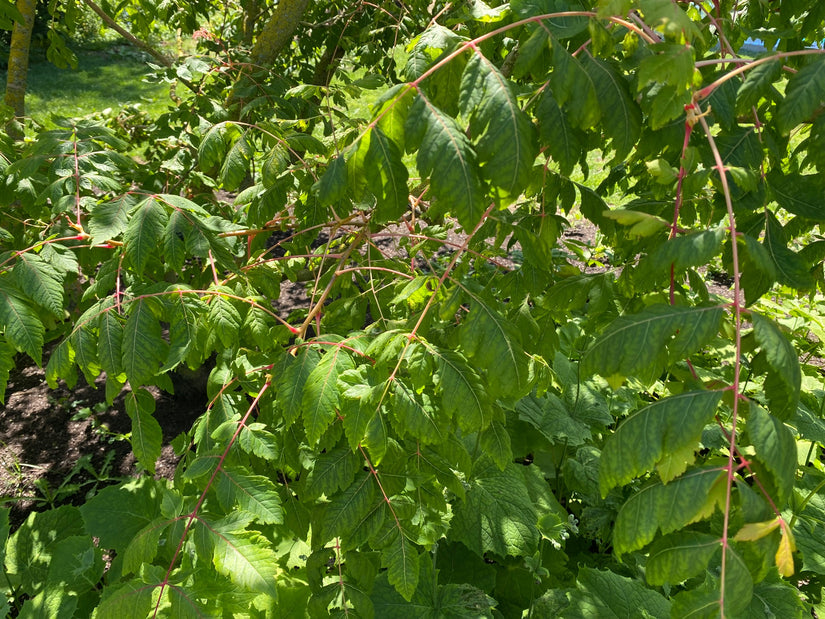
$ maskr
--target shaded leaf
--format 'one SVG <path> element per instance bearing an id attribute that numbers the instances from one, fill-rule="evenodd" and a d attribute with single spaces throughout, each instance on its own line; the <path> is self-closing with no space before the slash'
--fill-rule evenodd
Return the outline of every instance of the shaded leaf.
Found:
<path id="1" fill-rule="evenodd" d="M 694 450 L 698 447 L 703 428 L 710 422 L 723 395 L 722 391 L 695 391 L 673 395 L 653 403 L 631 414 L 608 439 L 603 449 L 600 461 L 600 491 L 605 497 L 611 488 L 628 482 L 656 466 L 664 484 L 683 473 L 694 460 Z"/>
<path id="2" fill-rule="evenodd" d="M 152 474 L 154 474 L 156 461 L 160 457 L 162 446 L 162 431 L 160 425 L 152 415 L 156 407 L 154 398 L 149 392 L 142 388 L 133 387 L 132 391 L 126 395 L 125 404 L 126 410 L 132 422 L 131 441 L 133 451 L 139 463 Z"/>
<path id="3" fill-rule="evenodd" d="M 812 61 L 790 77 L 785 92 L 785 98 L 780 102 L 777 117 L 778 127 L 782 133 L 787 134 L 798 125 L 809 120 L 825 99 L 825 59 L 816 56 Z"/>
<path id="4" fill-rule="evenodd" d="M 477 158 L 465 133 L 455 120 L 434 106 L 420 91 L 410 110 L 407 122 L 407 148 L 410 152 L 418 147 L 417 166 L 422 176 L 431 178 L 431 189 L 441 212 L 452 212 L 466 231 L 472 230 L 479 221 L 484 211 L 482 188 L 477 171 Z"/>
<path id="5" fill-rule="evenodd" d="M 616 518 L 613 540 L 615 551 L 618 555 L 642 548 L 652 541 L 658 529 L 664 534 L 678 530 L 690 523 L 704 518 L 712 514 L 718 504 L 724 500 L 724 486 L 721 482 L 725 476 L 724 471 L 718 468 L 703 468 L 689 471 L 681 477 L 665 485 L 659 482 L 653 483 L 643 488 L 628 499 L 621 508 Z"/>
<path id="6" fill-rule="evenodd" d="M 162 245 L 162 239 L 167 223 L 167 216 L 163 207 L 153 198 L 148 198 L 138 204 L 132 214 L 123 236 L 124 250 L 126 256 L 137 274 L 142 274 L 152 256 L 156 255 L 158 247 Z"/>
<path id="7" fill-rule="evenodd" d="M 765 385 L 765 389 L 771 409 L 779 418 L 786 419 L 794 415 L 799 401 L 801 385 L 801 371 L 797 353 L 793 345 L 773 321 L 765 318 L 753 311 L 751 317 L 755 337 L 764 353 L 771 370 Z"/>
<path id="8" fill-rule="evenodd" d="M 510 83 L 490 61 L 476 49 L 467 63 L 461 79 L 459 102 L 459 109 L 463 117 L 470 119 L 470 132 L 475 137 L 475 148 L 483 178 L 502 191 L 505 196 L 517 197 L 527 185 L 530 180 L 535 153 L 533 128 L 529 118 L 520 108 Z"/>
<path id="9" fill-rule="evenodd" d="M 721 550 L 721 540 L 716 536 L 693 531 L 680 531 L 663 537 L 652 545 L 649 552 L 645 571 L 646 579 L 651 585 L 660 586 L 667 584 L 677 584 L 703 573 L 706 569 L 712 557 Z"/>
<path id="10" fill-rule="evenodd" d="M 665 365 L 685 358 L 702 347 L 717 333 L 724 311 L 722 307 L 706 307 L 698 308 L 663 305 L 654 305 L 637 314 L 621 317 L 614 321 L 588 350 L 582 360 L 581 371 L 586 376 L 596 372 L 606 377 L 617 376 L 637 376 L 648 383 L 658 377 Z"/>
<path id="11" fill-rule="evenodd" d="M 481 557 L 490 551 L 501 557 L 531 555 L 536 549 L 540 536 L 537 526 L 537 514 L 520 469 L 510 462 L 504 470 L 499 469 L 493 460 L 485 456 L 476 461 L 466 494 L 466 499 L 457 505 L 451 525 L 450 537 L 463 543 Z"/>

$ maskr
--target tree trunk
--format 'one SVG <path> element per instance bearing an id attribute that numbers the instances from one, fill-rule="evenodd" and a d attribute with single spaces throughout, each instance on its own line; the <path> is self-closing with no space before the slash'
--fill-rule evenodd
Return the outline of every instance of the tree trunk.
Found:
<path id="1" fill-rule="evenodd" d="M 10 43 L 6 89 L 4 99 L 5 104 L 13 109 L 16 118 L 25 117 L 25 96 L 27 85 L 27 77 L 31 36 L 35 18 L 36 0 L 17 0 L 16 7 L 24 18 L 24 22 L 15 22 Z M 21 128 L 16 119 L 8 122 L 6 129 L 8 135 L 14 139 L 22 139 L 23 135 Z"/>
<path id="2" fill-rule="evenodd" d="M 260 6 L 258 0 L 249 0 L 242 4 L 243 8 L 243 42 L 250 46 L 254 38 L 255 25 L 260 15 Z"/>
<path id="3" fill-rule="evenodd" d="M 271 65 L 283 49 L 288 46 L 301 18 L 309 5 L 309 0 L 280 0 L 259 36 L 252 50 L 252 62 L 257 65 L 264 66 Z"/>

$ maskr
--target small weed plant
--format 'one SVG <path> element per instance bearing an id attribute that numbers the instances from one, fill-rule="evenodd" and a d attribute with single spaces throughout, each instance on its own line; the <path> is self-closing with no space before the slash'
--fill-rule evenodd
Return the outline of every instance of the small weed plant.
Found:
<path id="1" fill-rule="evenodd" d="M 134 132 L 127 122 L 64 121 L 23 144 L 3 143 L 0 373 L 6 375 L 23 353 L 44 367 L 51 386 L 104 375 L 107 400 L 125 392 L 132 450 L 146 475 L 102 490 L 83 503 L 34 513 L 12 534 L 3 515 L 5 612 L 49 617 L 565 617 L 789 618 L 819 616 L 825 565 L 825 391 L 822 386 L 825 188 L 825 56 L 814 45 L 824 38 L 825 12 L 820 0 L 677 2 L 669 0 L 514 0 L 508 4 L 450 3 L 431 22 L 428 2 L 361 4 L 327 23 L 346 50 L 344 62 L 378 69 L 354 80 L 324 53 L 323 27 L 296 39 L 283 67 L 254 68 L 215 35 L 200 33 L 201 54 L 158 74 L 177 85 L 177 107 Z M 152 476 L 163 442 L 150 387 L 172 391 L 171 372 L 209 365 L 208 406 L 189 432 L 172 443 L 181 460 L 173 480 Z M 561 238 L 578 212 L 598 229 L 599 251 Z M 307 305 L 284 317 L 274 304 L 284 289 L 304 289 Z M 366 89 L 374 90 L 370 118 L 350 118 L 346 107 Z M 720 295 L 707 285 L 707 269 L 723 269 L 733 284 Z M 754 35 L 771 51 L 746 58 L 735 53 Z M 589 154 L 608 161 L 604 180 L 590 183 Z M 314 80 L 323 62 L 330 79 Z"/>

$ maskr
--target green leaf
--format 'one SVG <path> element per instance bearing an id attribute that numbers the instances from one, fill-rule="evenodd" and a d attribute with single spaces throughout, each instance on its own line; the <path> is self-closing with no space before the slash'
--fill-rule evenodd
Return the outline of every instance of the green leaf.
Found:
<path id="1" fill-rule="evenodd" d="M 517 197 L 530 181 L 535 153 L 533 128 L 529 118 L 520 108 L 510 83 L 492 63 L 476 49 L 467 63 L 461 79 L 459 99 L 459 109 L 463 117 L 470 119 L 470 133 L 476 137 L 475 148 L 483 178 L 502 191 L 505 196 Z"/>
<path id="2" fill-rule="evenodd" d="M 104 572 L 105 567 L 100 552 L 95 546 L 91 537 L 87 535 L 78 535 L 63 539 L 55 545 L 49 567 L 48 575 L 46 581 L 46 589 L 55 588 L 63 588 L 80 593 L 84 593 L 97 585 Z"/>
<path id="3" fill-rule="evenodd" d="M 691 267 L 704 265 L 720 253 L 726 233 L 725 228 L 719 228 L 690 234 L 669 239 L 640 262 L 638 276 L 642 279 L 653 277 L 670 277 L 671 265 L 675 273 L 679 274 Z"/>
<path id="4" fill-rule="evenodd" d="M 570 605 L 562 614 L 563 619 L 623 619 L 629 617 L 654 617 L 658 619 L 667 619 L 671 617 L 669 601 L 658 592 L 647 589 L 639 582 L 607 570 L 599 570 L 583 567 L 578 570 L 577 581 L 577 589 L 570 594 Z"/>
<path id="5" fill-rule="evenodd" d="M 482 187 L 478 176 L 476 155 L 465 133 L 455 120 L 434 106 L 420 91 L 410 110 L 406 126 L 408 151 L 418 150 L 417 167 L 423 177 L 431 177 L 431 189 L 441 212 L 452 212 L 466 231 L 472 230 L 480 220 L 484 210 Z"/>
<path id="6" fill-rule="evenodd" d="M 718 536 L 692 531 L 681 531 L 663 537 L 652 545 L 649 552 L 645 570 L 646 579 L 651 585 L 658 586 L 669 584 L 677 584 L 703 573 L 707 568 L 708 564 L 713 556 L 721 550 L 721 543 Z"/>
<path id="7" fill-rule="evenodd" d="M 765 579 L 755 584 L 753 591 L 753 597 L 750 604 L 743 615 L 755 619 L 770 619 L 782 617 L 801 619 L 810 613 L 806 603 L 800 598 L 798 589 L 780 577 L 774 572 L 770 572 Z"/>
<path id="8" fill-rule="evenodd" d="M 83 523 L 80 513 L 76 507 L 62 506 L 43 512 L 30 513 L 26 520 L 9 539 L 6 548 L 6 567 L 8 571 L 23 588 L 23 590 L 32 592 L 41 590 L 47 579 L 51 562 L 56 556 L 58 546 L 62 541 L 75 536 L 83 535 Z"/>
<path id="9" fill-rule="evenodd" d="M 467 357 L 478 367 L 484 369 L 490 395 L 494 397 L 510 396 L 514 397 L 523 396 L 529 384 L 528 375 L 528 358 L 522 347 L 520 333 L 513 322 L 506 319 L 503 312 L 486 300 L 474 295 L 469 314 L 462 323 L 459 329 L 459 341 Z"/>
<path id="10" fill-rule="evenodd" d="M 123 372 L 123 364 L 122 345 L 124 328 L 113 305 L 101 312 L 98 324 L 98 359 L 103 370 L 112 378 L 116 377 Z"/>
<path id="11" fill-rule="evenodd" d="M 722 306 L 697 308 L 654 304 L 638 314 L 621 317 L 614 321 L 588 350 L 582 360 L 581 371 L 584 377 L 596 372 L 605 377 L 621 376 L 638 376 L 644 383 L 657 379 L 665 365 L 685 358 L 699 349 L 711 340 L 718 331 L 724 312 Z"/>
<path id="12" fill-rule="evenodd" d="M 811 120 L 814 113 L 822 104 L 825 99 L 825 59 L 821 57 L 816 57 L 808 64 L 790 77 L 785 92 L 785 98 L 780 102 L 777 114 L 777 122 L 779 129 L 783 134 L 787 134 L 798 125 Z"/>
<path id="13" fill-rule="evenodd" d="M 198 158 L 201 169 L 207 172 L 218 166 L 226 151 L 226 146 L 222 134 L 224 125 L 220 123 L 211 127 L 203 137 L 198 148 Z"/>
<path id="14" fill-rule="evenodd" d="M 95 619 L 145 619 L 151 612 L 153 592 L 153 587 L 147 586 L 143 581 L 136 579 L 119 586 L 108 586 L 103 589 L 101 601 L 96 610 Z"/>
<path id="15" fill-rule="evenodd" d="M 404 76 L 406 80 L 411 81 L 418 79 L 442 53 L 453 49 L 465 39 L 451 30 L 435 22 L 407 46 L 410 55 L 404 68 Z"/>
<path id="16" fill-rule="evenodd" d="M 499 556 L 529 556 L 535 552 L 540 536 L 537 526 L 538 519 L 533 501 L 530 496 L 520 467 L 511 462 L 502 471 L 491 458 L 483 456 L 475 462 L 465 500 L 457 504 L 451 524 L 450 538 L 461 542 L 480 556 L 490 551 Z"/>
<path id="17" fill-rule="evenodd" d="M 512 11 L 521 19 L 561 12 L 567 10 L 568 3 L 557 0 L 512 0 L 510 4 Z M 542 20 L 541 24 L 549 29 L 556 38 L 563 39 L 570 38 L 586 30 L 588 22 L 587 18 L 578 16 L 573 17 L 561 16 L 555 18 Z"/>
<path id="18" fill-rule="evenodd" d="M 149 198 L 139 203 L 132 213 L 123 237 L 125 254 L 138 276 L 142 273 L 152 256 L 157 254 L 157 249 L 162 243 L 162 239 L 167 222 L 167 216 L 163 207 L 153 198 Z"/>
<path id="19" fill-rule="evenodd" d="M 97 204 L 91 210 L 88 228 L 93 243 L 103 243 L 118 238 L 127 228 L 129 221 L 129 214 L 135 206 L 135 199 L 129 195 L 125 195 L 110 201 Z"/>
<path id="20" fill-rule="evenodd" d="M 825 199 L 823 195 L 824 189 L 819 175 L 785 175 L 775 169 L 768 174 L 767 179 L 773 195 L 778 204 L 790 213 L 814 220 L 821 221 L 825 220 Z"/>
<path id="21" fill-rule="evenodd" d="M 0 279 L 0 324 L 4 328 L 6 340 L 19 351 L 26 352 L 39 366 L 41 363 L 45 328 L 33 309 L 21 295 L 17 288 L 12 286 L 6 279 Z"/>
<path id="22" fill-rule="evenodd" d="M 582 144 L 570 123 L 567 116 L 556 101 L 550 88 L 546 88 L 543 92 L 536 108 L 536 114 L 540 127 L 540 136 L 543 144 L 546 144 L 551 155 L 558 165 L 561 173 L 566 176 L 570 174 L 582 153 Z"/>
<path id="23" fill-rule="evenodd" d="M 48 617 L 52 619 L 70 619 L 76 616 L 78 597 L 76 593 L 66 588 L 50 586 L 46 588 L 33 597 L 25 601 L 17 616 L 23 619 L 37 619 L 41 617 Z"/>
<path id="24" fill-rule="evenodd" d="M 316 349 L 303 347 L 296 352 L 295 356 L 287 355 L 283 356 L 283 365 L 280 371 L 276 376 L 276 381 L 278 397 L 277 402 L 283 413 L 285 421 L 287 427 L 293 423 L 300 414 L 302 398 L 307 380 L 310 374 L 319 363 L 321 356 Z"/>
<path id="25" fill-rule="evenodd" d="M 131 303 L 129 307 L 130 312 L 124 328 L 122 345 L 123 367 L 132 388 L 136 389 L 140 386 L 151 382 L 164 358 L 165 354 L 160 324 L 149 306 L 150 302 L 146 299 L 140 298 Z"/>
<path id="26" fill-rule="evenodd" d="M 380 398 L 383 392 L 383 384 L 375 385 L 376 377 L 369 366 L 361 366 L 357 369 L 344 371 L 339 377 L 339 386 L 341 391 L 340 412 L 343 417 L 343 427 L 350 449 L 354 451 L 364 438 L 369 422 L 375 414 L 378 406 L 374 397 Z"/>
<path id="27" fill-rule="evenodd" d="M 771 371 L 766 380 L 765 389 L 771 409 L 780 419 L 786 419 L 795 415 L 800 396 L 801 382 L 801 371 L 797 353 L 793 345 L 773 322 L 752 311 L 751 316 L 755 338 L 763 351 Z"/>
<path id="28" fill-rule="evenodd" d="M 225 287 L 217 287 L 218 294 L 211 296 L 209 303 L 209 311 L 206 319 L 225 349 L 233 349 L 239 345 L 239 336 L 241 325 L 243 320 L 240 313 L 230 298 L 225 297 L 220 293 L 232 294 L 231 290 Z"/>
<path id="29" fill-rule="evenodd" d="M 402 436 L 407 434 L 424 444 L 442 443 L 445 439 L 443 433 L 449 429 L 449 420 L 443 416 L 426 393 L 417 394 L 406 385 L 402 380 L 395 379 L 391 407 L 395 425 Z"/>
<path id="30" fill-rule="evenodd" d="M 771 85 L 781 77 L 782 71 L 782 63 L 778 58 L 756 66 L 746 72 L 744 80 L 737 90 L 736 109 L 737 113 L 741 114 L 750 113 L 752 108 L 758 105 L 760 99 L 769 96 L 772 90 Z"/>
<path id="31" fill-rule="evenodd" d="M 406 166 L 402 160 L 402 152 L 395 141 L 387 137 L 379 127 L 375 126 L 361 141 L 361 148 L 367 145 L 363 163 L 368 187 L 377 198 L 376 217 L 376 222 L 381 223 L 389 221 L 395 221 L 405 213 L 408 207 L 409 191 L 407 184 L 408 174 Z"/>
<path id="32" fill-rule="evenodd" d="M 63 341 L 55 350 L 50 357 L 46 370 L 46 379 L 50 388 L 56 388 L 56 376 L 58 373 L 65 378 L 68 386 L 72 389 L 73 385 L 71 379 L 70 372 L 74 369 L 73 362 L 68 360 L 67 364 L 59 365 L 63 361 L 60 358 L 61 350 L 66 351 L 68 347 Z M 10 371 L 15 368 L 15 361 L 14 359 L 16 352 L 5 340 L 0 339 L 0 404 L 5 404 L 5 397 Z M 52 372 L 48 371 L 50 366 L 52 367 Z M 65 369 L 68 364 L 69 369 Z"/>
<path id="33" fill-rule="evenodd" d="M 609 63 L 585 53 L 583 67 L 593 81 L 602 117 L 602 127 L 610 139 L 616 161 L 624 160 L 640 137 L 642 116 L 640 108 L 631 97 L 624 77 Z"/>
<path id="34" fill-rule="evenodd" d="M 667 483 L 685 471 L 694 459 L 694 452 L 700 441 L 703 428 L 710 422 L 723 395 L 722 391 L 694 391 L 674 395 L 653 403 L 631 414 L 608 439 L 603 449 L 600 461 L 600 491 L 604 498 L 613 487 L 625 484 L 654 467 L 658 468 L 663 482 Z"/>
<path id="35" fill-rule="evenodd" d="M 394 541 L 382 551 L 382 563 L 387 567 L 388 581 L 405 600 L 410 601 L 418 585 L 419 573 L 419 555 L 415 546 L 406 536 L 403 532 L 399 532 Z"/>
<path id="36" fill-rule="evenodd" d="M 660 482 L 653 483 L 643 488 L 628 499 L 621 508 L 616 518 L 613 539 L 615 553 L 619 555 L 642 548 L 652 541 L 658 529 L 664 534 L 678 530 L 690 523 L 708 517 L 724 499 L 724 484 L 725 472 L 719 468 L 704 468 L 691 470 L 679 478 L 665 485 Z"/>
<path id="37" fill-rule="evenodd" d="M 213 564 L 219 573 L 229 578 L 233 583 L 250 591 L 264 593 L 277 599 L 276 578 L 281 570 L 278 565 L 276 555 L 269 540 L 257 531 L 235 531 L 233 526 L 224 526 L 220 523 L 212 523 L 210 532 L 213 545 Z M 206 522 L 201 522 L 201 526 L 208 526 Z"/>
<path id="38" fill-rule="evenodd" d="M 238 437 L 238 445 L 246 453 L 255 455 L 266 460 L 273 461 L 277 460 L 280 456 L 281 450 L 277 437 L 273 434 L 267 431 L 264 424 L 256 423 L 248 423 L 243 426 Z"/>
<path id="39" fill-rule="evenodd" d="M 686 38 L 701 37 L 701 32 L 690 16 L 677 5 L 673 4 L 670 0 L 639 0 L 639 6 L 645 19 L 645 23 L 655 27 L 662 26 L 666 35 L 676 38 L 684 37 Z M 693 49 L 690 45 L 683 46 Z"/>
<path id="40" fill-rule="evenodd" d="M 302 413 L 307 439 L 311 445 L 317 443 L 321 436 L 336 418 L 340 395 L 337 384 L 338 376 L 343 372 L 355 367 L 351 357 L 341 347 L 337 347 L 332 351 L 326 353 L 307 376 L 303 389 L 301 404 L 302 408 Z"/>
<path id="41" fill-rule="evenodd" d="M 766 214 L 767 220 L 764 241 L 764 245 L 772 259 L 776 268 L 776 277 L 779 282 L 793 288 L 800 289 L 806 289 L 813 286 L 813 279 L 810 274 L 808 265 L 799 255 L 788 248 L 783 227 L 769 210 Z"/>
<path id="42" fill-rule="evenodd" d="M 347 167 L 346 162 L 343 156 L 339 156 L 332 160 L 324 173 L 315 185 L 313 185 L 313 189 L 317 194 L 318 203 L 322 206 L 329 206 L 341 200 L 346 196 L 347 188 Z"/>
<path id="43" fill-rule="evenodd" d="M 481 439 L 481 446 L 485 454 L 491 458 L 503 472 L 513 460 L 513 454 L 511 446 L 510 436 L 503 424 L 497 421 L 493 421 L 487 429 L 482 432 Z"/>
<path id="44" fill-rule="evenodd" d="M 602 212 L 602 216 L 616 221 L 620 224 L 628 227 L 628 235 L 636 237 L 646 237 L 656 235 L 669 227 L 669 224 L 660 217 L 639 211 L 628 209 L 615 209 Z"/>
<path id="45" fill-rule="evenodd" d="M 592 440 L 592 433 L 589 427 L 579 419 L 572 415 L 562 400 L 554 394 L 546 393 L 540 398 L 532 394 L 520 400 L 516 405 L 516 411 L 520 419 L 528 423 L 541 433 L 550 443 L 578 446 Z"/>
<path id="46" fill-rule="evenodd" d="M 130 541 L 123 554 L 123 574 L 138 573 L 142 565 L 153 561 L 159 550 L 160 538 L 172 523 L 164 518 L 157 518 L 135 534 L 134 538 Z"/>
<path id="47" fill-rule="evenodd" d="M 689 90 L 693 82 L 694 64 L 694 50 L 693 46 L 664 42 L 651 45 L 650 49 L 654 54 L 643 58 L 639 64 L 638 75 L 638 89 L 640 93 L 648 84 L 657 83 L 669 85 L 675 88 L 677 92 L 683 92 Z M 661 3 L 663 0 L 655 0 Z M 663 2 L 670 4 L 667 0 Z"/>
<path id="48" fill-rule="evenodd" d="M 753 579 L 744 561 L 733 549 L 729 548 L 726 553 L 725 590 L 723 616 L 728 617 L 740 617 L 745 608 L 751 603 L 753 592 Z M 701 587 L 681 592 L 674 597 L 672 608 L 673 616 L 684 617 L 710 618 L 720 616 L 720 583 L 718 578 L 712 577 L 707 579 Z"/>
<path id="49" fill-rule="evenodd" d="M 63 311 L 63 276 L 54 266 L 37 255 L 32 253 L 21 253 L 12 271 L 13 275 L 20 290 L 22 291 L 37 304 L 51 312 L 55 316 L 62 317 Z"/>
<path id="50" fill-rule="evenodd" d="M 556 99 L 568 118 L 571 125 L 579 129 L 586 130 L 594 126 L 599 122 L 601 115 L 596 88 L 591 75 L 586 72 L 578 59 L 574 57 L 560 44 L 553 44 L 553 71 L 550 82 Z"/>
<path id="51" fill-rule="evenodd" d="M 179 271 L 188 257 L 185 242 L 192 229 L 192 223 L 186 213 L 180 210 L 174 210 L 170 216 L 166 225 L 163 240 L 164 255 L 167 262 L 172 268 Z"/>
<path id="52" fill-rule="evenodd" d="M 756 239 L 743 233 L 737 241 L 744 240 L 742 256 L 742 267 L 741 284 L 744 289 L 746 305 L 750 306 L 758 300 L 761 296 L 769 291 L 777 278 L 777 267 L 765 246 Z"/>
<path id="53" fill-rule="evenodd" d="M 457 352 L 440 348 L 427 344 L 427 350 L 435 360 L 436 370 L 432 378 L 445 413 L 455 419 L 463 432 L 472 432 L 484 430 L 488 427 L 493 417 L 492 413 L 490 397 L 481 379 L 464 356 Z"/>
<path id="54" fill-rule="evenodd" d="M 253 157 L 254 149 L 247 137 L 246 132 L 241 133 L 239 129 L 232 127 L 233 131 L 227 131 L 231 136 L 225 135 L 224 139 L 232 142 L 220 170 L 218 178 L 224 189 L 228 191 L 234 191 L 239 187 L 248 174 L 249 163 Z"/>
<path id="55" fill-rule="evenodd" d="M 238 468 L 225 466 L 220 469 L 216 481 L 216 490 L 218 498 L 224 508 L 229 512 L 237 508 L 250 515 L 263 524 L 282 524 L 284 520 L 284 514 L 276 487 L 269 478 L 259 475 L 249 474 Z"/>
<path id="56" fill-rule="evenodd" d="M 142 388 L 133 387 L 132 392 L 128 393 L 125 400 L 126 411 L 132 421 L 131 442 L 133 451 L 139 463 L 152 474 L 154 474 L 156 461 L 160 457 L 162 446 L 162 431 L 160 425 L 152 415 L 155 409 L 155 400 L 151 393 Z"/>
<path id="57" fill-rule="evenodd" d="M 363 463 L 350 450 L 344 447 L 340 447 L 329 452 L 318 455 L 311 470 L 307 474 L 304 487 L 304 494 L 311 499 L 318 498 L 322 495 L 331 496 L 340 490 L 348 488 L 352 483 L 359 466 Z"/>
<path id="58" fill-rule="evenodd" d="M 87 534 L 100 538 L 100 548 L 112 549 L 118 552 L 125 551 L 137 534 L 156 519 L 160 505 L 160 498 L 155 481 L 148 476 L 116 486 L 110 486 L 101 490 L 80 507 Z"/>
<path id="59" fill-rule="evenodd" d="M 762 463 L 773 478 L 775 491 L 775 500 L 778 506 L 782 506 L 794 487 L 794 479 L 797 468 L 797 449 L 794 435 L 786 425 L 765 411 L 755 403 L 751 403 L 747 420 L 747 434 L 756 452 L 756 458 Z"/>
<path id="60" fill-rule="evenodd" d="M 322 540 L 326 541 L 338 536 L 345 537 L 356 528 L 369 513 L 375 502 L 375 489 L 371 474 L 365 471 L 357 475 L 354 481 L 346 490 L 331 497 L 323 518 L 320 534 Z"/>

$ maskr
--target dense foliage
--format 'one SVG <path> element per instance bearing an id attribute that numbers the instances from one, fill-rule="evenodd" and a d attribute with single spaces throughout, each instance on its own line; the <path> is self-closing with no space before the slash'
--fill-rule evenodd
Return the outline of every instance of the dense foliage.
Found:
<path id="1" fill-rule="evenodd" d="M 108 401 L 124 392 L 134 452 L 146 475 L 103 490 L 85 503 L 32 514 L 12 535 L 4 513 L 6 611 L 24 616 L 169 617 L 804 617 L 820 607 L 825 564 L 825 392 L 822 388 L 825 188 L 825 58 L 815 46 L 825 37 L 825 5 L 817 0 L 678 2 L 667 0 L 514 0 L 509 3 L 311 3 L 293 47 L 268 68 L 246 65 L 241 16 L 227 11 L 197 33 L 200 52 L 154 74 L 174 84 L 175 107 L 158 119 L 113 114 L 92 120 L 62 120 L 59 128 L 0 144 L 3 200 L 0 367 L 5 378 L 23 353 L 45 368 L 50 385 L 105 376 Z M 182 367 L 209 368 L 209 408 L 174 446 L 182 460 L 173 480 L 153 478 L 162 438 L 149 387 L 173 390 L 172 376 Z M 306 290 L 307 307 L 282 317 L 273 305 L 283 288 Z M 583 216 L 597 227 L 596 243 L 588 246 L 561 234 Z M 721 296 L 707 285 L 717 271 L 729 275 L 733 288 Z M 737 55 L 750 36 L 772 50 L 754 57 Z M 595 181 L 590 169 L 605 166 L 608 175 Z"/>

